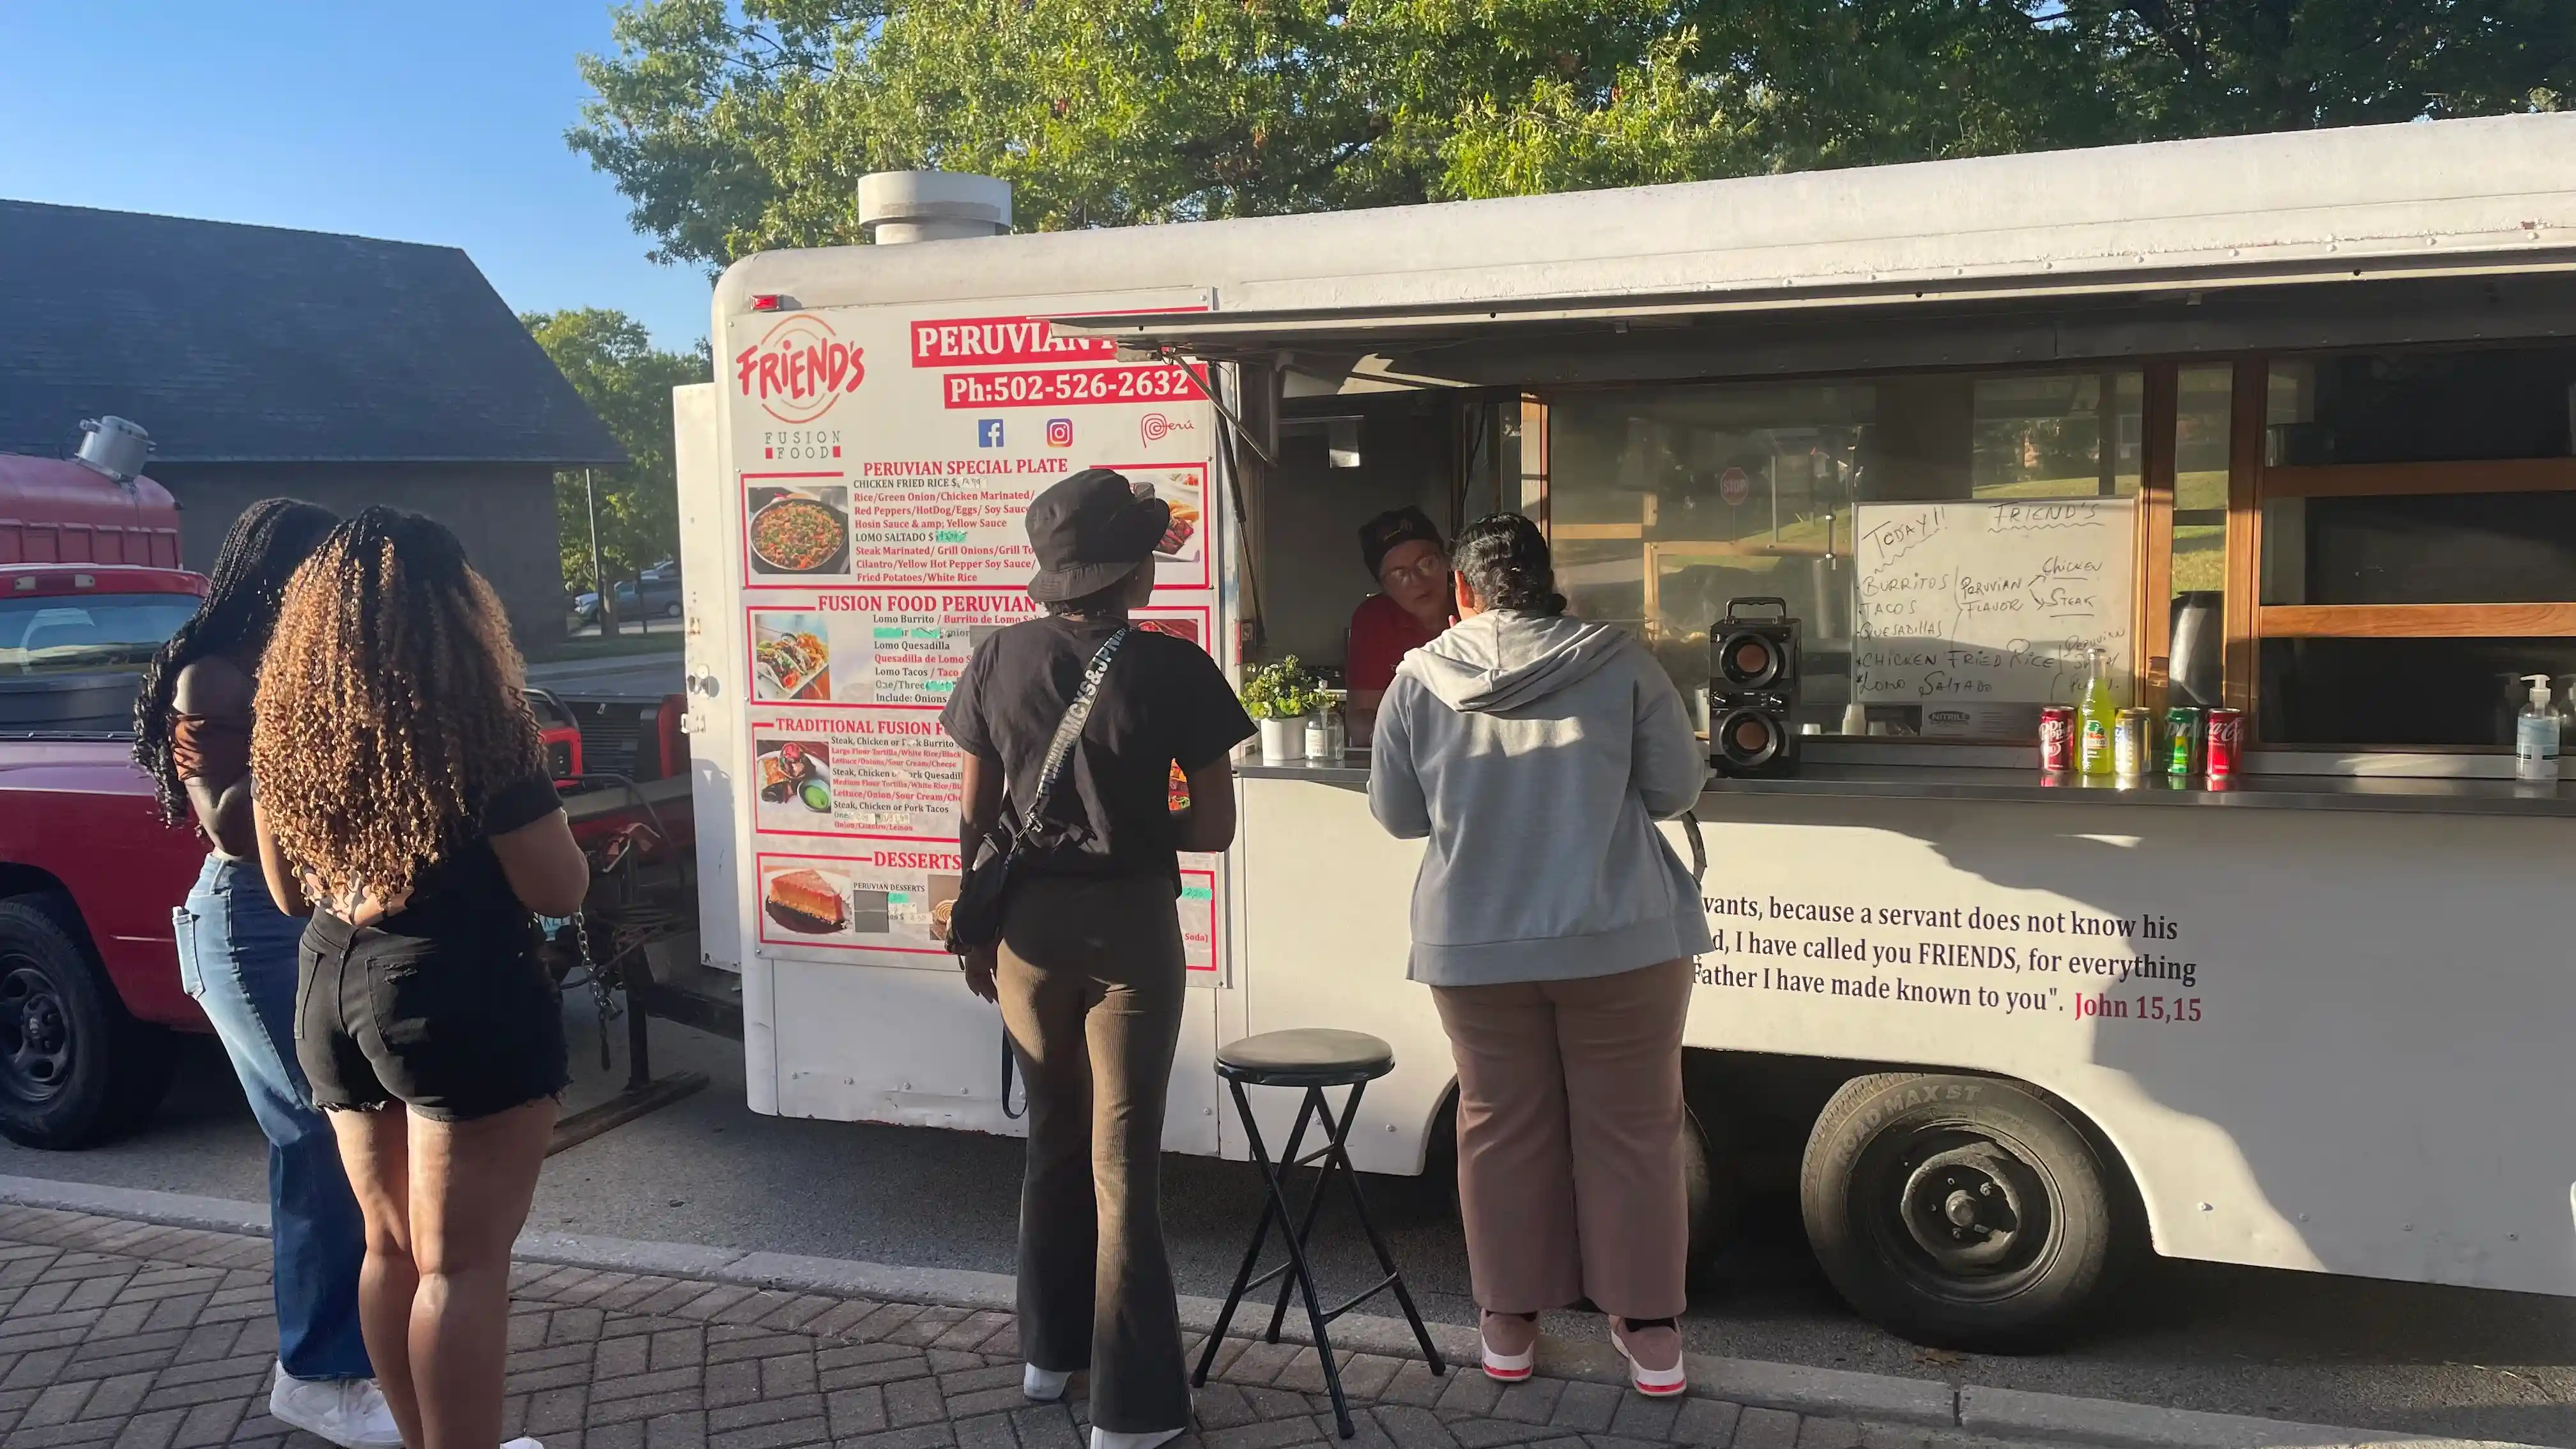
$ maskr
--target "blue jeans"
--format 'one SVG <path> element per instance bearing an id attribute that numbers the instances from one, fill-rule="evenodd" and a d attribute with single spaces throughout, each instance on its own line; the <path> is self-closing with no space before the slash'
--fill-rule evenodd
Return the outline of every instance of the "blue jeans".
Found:
<path id="1" fill-rule="evenodd" d="M 372 1377 L 371 1364 L 361 1337 L 357 1294 L 365 1243 L 363 1219 L 351 1192 L 331 1125 L 313 1105 L 294 1048 L 293 1022 L 298 990 L 300 921 L 278 912 L 256 863 L 210 856 L 184 907 L 174 912 L 183 988 L 202 1006 L 227 1050 L 257 1120 L 268 1140 L 274 1295 L 282 1366 L 292 1378 L 316 1380 Z"/>

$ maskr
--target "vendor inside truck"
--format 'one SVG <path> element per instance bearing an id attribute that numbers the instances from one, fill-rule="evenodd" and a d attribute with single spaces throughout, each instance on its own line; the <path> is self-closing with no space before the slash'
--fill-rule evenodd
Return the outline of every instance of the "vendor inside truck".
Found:
<path id="1" fill-rule="evenodd" d="M 1376 711 L 1404 654 L 1435 639 L 1451 623 L 1450 568 L 1446 546 L 1436 523 L 1418 507 L 1409 505 L 1378 514 L 1358 530 L 1364 563 L 1381 589 L 1361 602 L 1350 617 L 1344 667 L 1353 742 L 1365 745 Z"/>

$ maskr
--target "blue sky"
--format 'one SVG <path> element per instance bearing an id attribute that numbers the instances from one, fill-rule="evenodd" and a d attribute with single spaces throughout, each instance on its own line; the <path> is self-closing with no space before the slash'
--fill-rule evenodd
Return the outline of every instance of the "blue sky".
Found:
<path id="1" fill-rule="evenodd" d="M 409 0 L 248 0 L 0 0 L 0 197 L 313 229 L 462 246 L 515 310 L 613 306 L 640 319 L 663 347 L 688 346 L 707 332 L 709 282 L 693 268 L 649 263 L 647 240 L 629 229 L 624 198 L 561 141 L 586 95 L 574 57 L 610 46 L 606 0 Z"/>

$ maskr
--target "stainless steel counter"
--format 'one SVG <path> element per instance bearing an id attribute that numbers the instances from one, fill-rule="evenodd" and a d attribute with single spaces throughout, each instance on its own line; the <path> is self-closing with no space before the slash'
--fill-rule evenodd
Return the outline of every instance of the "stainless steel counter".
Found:
<path id="1" fill-rule="evenodd" d="M 2536 787 L 2503 779 L 2245 774 L 2216 790 L 2199 781 L 2183 788 L 2158 775 L 2131 782 L 2076 776 L 2047 777 L 2034 770 L 1903 764 L 1810 764 L 1789 778 L 1713 779 L 1708 794 L 1829 797 L 2180 808 L 2207 807 L 2426 814 L 2576 818 L 2576 781 Z M 1368 776 L 1366 751 L 1353 751 L 1339 764 L 1262 764 L 1256 758 L 1237 765 L 1237 773 L 1245 778 L 1306 780 L 1347 789 L 1365 789 Z"/>

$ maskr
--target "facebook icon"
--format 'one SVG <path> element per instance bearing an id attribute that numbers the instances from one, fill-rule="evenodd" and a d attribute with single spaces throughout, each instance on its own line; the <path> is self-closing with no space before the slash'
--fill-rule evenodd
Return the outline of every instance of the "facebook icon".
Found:
<path id="1" fill-rule="evenodd" d="M 986 448 L 998 448 L 1004 446 L 1004 418 L 985 418 L 978 420 L 978 430 L 979 446 Z"/>

